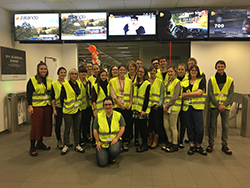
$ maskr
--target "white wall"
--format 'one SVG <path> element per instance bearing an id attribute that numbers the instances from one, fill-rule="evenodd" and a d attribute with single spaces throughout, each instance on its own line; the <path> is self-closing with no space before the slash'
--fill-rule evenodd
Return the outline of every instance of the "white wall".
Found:
<path id="1" fill-rule="evenodd" d="M 198 65 L 202 71 L 206 74 L 207 79 L 214 75 L 216 71 L 214 67 L 215 63 L 219 60 L 225 60 L 227 67 L 225 71 L 227 75 L 233 78 L 234 80 L 235 92 L 246 94 L 250 94 L 249 80 L 250 80 L 249 72 L 250 68 L 250 60 L 249 56 L 250 52 L 250 42 L 228 41 L 222 42 L 206 42 L 202 41 L 197 42 L 191 42 L 191 57 L 195 57 L 197 59 Z"/>

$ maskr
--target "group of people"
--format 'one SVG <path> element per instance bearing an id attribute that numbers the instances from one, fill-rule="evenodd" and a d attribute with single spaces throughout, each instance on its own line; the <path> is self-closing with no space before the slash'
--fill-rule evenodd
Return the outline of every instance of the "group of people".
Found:
<path id="1" fill-rule="evenodd" d="M 50 146 L 44 144 L 43 137 L 52 136 L 52 112 L 55 118 L 55 132 L 57 140 L 57 146 L 61 151 L 61 155 L 66 155 L 70 147 L 75 146 L 75 150 L 80 153 L 85 153 L 84 144 L 90 140 L 95 148 L 98 166 L 105 166 L 114 163 L 116 158 L 122 151 L 128 152 L 130 142 L 133 138 L 137 153 L 158 147 L 159 138 L 167 143 L 160 148 L 166 152 L 175 152 L 184 147 L 183 142 L 186 128 L 190 147 L 187 154 L 191 155 L 197 152 L 203 155 L 213 151 L 214 139 L 214 132 L 217 125 L 217 119 L 219 112 L 222 119 L 222 151 L 229 155 L 233 153 L 228 147 L 228 125 L 229 113 L 234 91 L 233 79 L 225 74 L 226 63 L 220 60 L 215 63 L 216 74 L 208 80 L 208 92 L 206 92 L 206 78 L 204 73 L 200 71 L 195 58 L 188 58 L 188 69 L 185 63 L 179 64 L 177 69 L 173 66 L 168 66 L 166 57 L 152 59 L 149 69 L 143 66 L 143 60 L 129 61 L 127 65 L 112 66 L 108 72 L 97 65 L 88 62 L 85 66 L 80 66 L 77 70 L 73 68 L 68 71 L 68 77 L 66 81 L 67 70 L 62 66 L 57 70 L 58 80 L 53 82 L 48 76 L 47 64 L 40 62 L 37 66 L 37 74 L 28 81 L 27 90 L 28 111 L 31 116 L 30 149 L 30 156 L 38 156 L 37 149 L 49 150 Z M 209 139 L 209 144 L 206 149 L 201 148 L 204 133 L 203 112 L 207 95 L 208 94 L 210 112 Z M 63 139 L 61 137 L 61 127 L 63 118 L 65 123 Z M 74 145 L 70 140 L 71 127 L 74 134 Z M 141 136 L 141 143 L 138 141 Z"/>

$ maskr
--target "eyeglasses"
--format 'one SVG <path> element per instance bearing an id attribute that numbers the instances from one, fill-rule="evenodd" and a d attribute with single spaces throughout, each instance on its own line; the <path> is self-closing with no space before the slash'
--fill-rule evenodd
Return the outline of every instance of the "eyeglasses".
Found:
<path id="1" fill-rule="evenodd" d="M 112 106 L 114 104 L 104 104 L 104 106 Z"/>

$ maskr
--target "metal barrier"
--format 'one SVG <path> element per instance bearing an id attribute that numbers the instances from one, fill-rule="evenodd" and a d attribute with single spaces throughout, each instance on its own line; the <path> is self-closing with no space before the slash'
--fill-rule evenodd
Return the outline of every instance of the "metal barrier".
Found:
<path id="1" fill-rule="evenodd" d="M 14 92 L 15 93 L 10 93 L 6 95 L 6 102 L 5 109 L 6 107 L 5 113 L 6 111 L 7 129 L 12 133 L 13 133 L 18 131 L 18 127 L 19 125 L 24 123 L 31 124 L 30 116 L 29 115 L 27 111 L 28 107 L 26 99 L 26 92 L 22 92 L 18 93 Z M 22 117 L 24 113 L 26 117 Z"/>

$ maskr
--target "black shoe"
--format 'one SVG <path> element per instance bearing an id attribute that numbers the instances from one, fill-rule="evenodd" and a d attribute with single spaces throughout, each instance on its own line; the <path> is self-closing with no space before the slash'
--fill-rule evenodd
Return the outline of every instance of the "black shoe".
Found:
<path id="1" fill-rule="evenodd" d="M 139 139 L 135 139 L 134 144 L 134 146 L 139 146 L 140 144 L 138 140 Z"/>
<path id="2" fill-rule="evenodd" d="M 185 146 L 184 147 L 183 143 L 179 143 L 178 146 L 179 148 L 183 149 Z"/>
<path id="3" fill-rule="evenodd" d="M 51 149 L 49 145 L 47 146 L 42 142 L 38 142 L 36 146 L 36 149 L 46 150 L 50 150 Z"/>
<path id="4" fill-rule="evenodd" d="M 230 155 L 232 155 L 232 151 L 225 145 L 223 146 L 222 147 L 222 151 L 227 154 Z"/>
<path id="5" fill-rule="evenodd" d="M 161 151 L 162 150 L 166 151 L 167 149 L 168 148 L 172 146 L 172 143 L 169 143 L 161 147 Z"/>
<path id="6" fill-rule="evenodd" d="M 169 147 L 167 147 L 165 151 L 168 152 L 174 152 L 179 150 L 178 147 L 178 145 L 177 144 L 173 144 Z"/>
<path id="7" fill-rule="evenodd" d="M 187 153 L 189 155 L 193 155 L 196 150 L 194 146 L 191 146 Z"/>
<path id="8" fill-rule="evenodd" d="M 124 152 L 128 152 L 129 148 L 128 147 L 128 142 L 124 142 L 123 145 L 123 150 Z"/>
<path id="9" fill-rule="evenodd" d="M 210 143 L 206 149 L 207 152 L 211 153 L 213 150 L 213 145 L 210 145 Z"/>
<path id="10" fill-rule="evenodd" d="M 185 139 L 185 143 L 189 143 L 189 140 Z"/>
<path id="11" fill-rule="evenodd" d="M 30 153 L 30 156 L 34 157 L 38 155 L 38 154 L 35 148 L 30 148 L 29 155 Z"/>
<path id="12" fill-rule="evenodd" d="M 141 146 L 136 148 L 136 152 L 140 152 L 139 153 L 149 150 L 148 149 L 147 145 L 143 145 Z"/>
<path id="13" fill-rule="evenodd" d="M 200 146 L 201 147 L 196 147 L 196 151 L 202 155 L 206 156 L 207 154 L 207 152 Z"/>
<path id="14" fill-rule="evenodd" d="M 85 147 L 85 143 L 83 142 L 80 143 L 81 147 Z"/>

